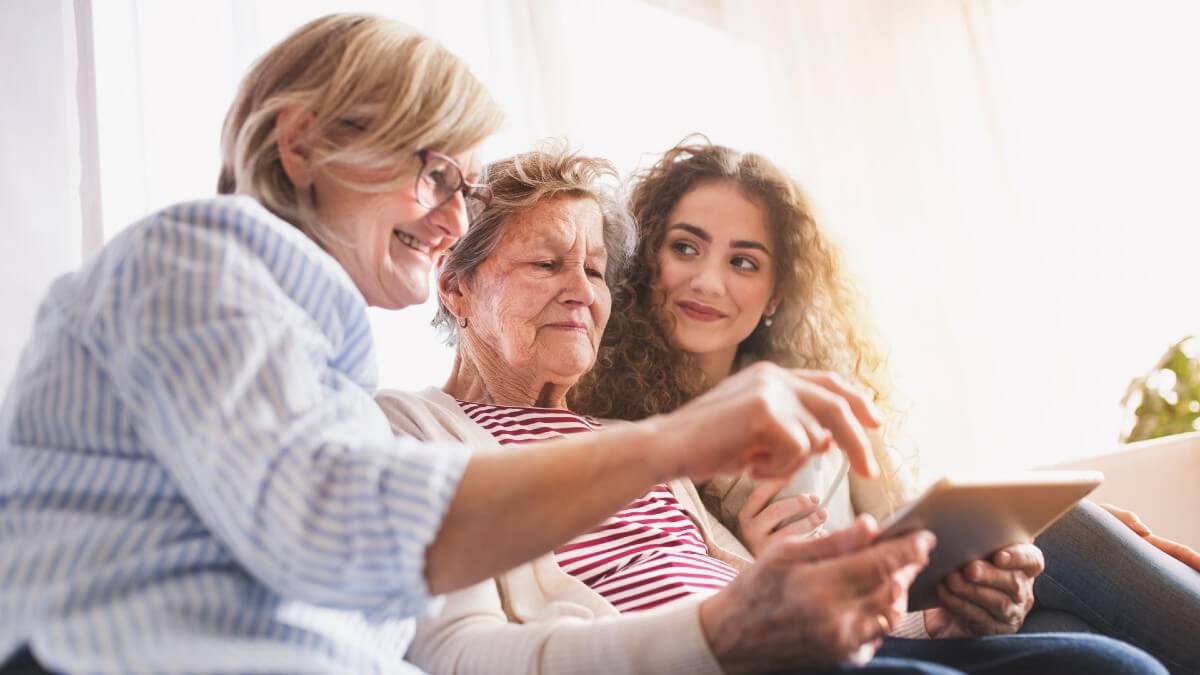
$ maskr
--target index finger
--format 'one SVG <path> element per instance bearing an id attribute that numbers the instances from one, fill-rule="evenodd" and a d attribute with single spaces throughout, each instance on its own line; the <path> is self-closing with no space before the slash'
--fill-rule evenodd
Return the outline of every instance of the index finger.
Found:
<path id="1" fill-rule="evenodd" d="M 745 512 L 749 518 L 758 515 L 768 504 L 790 481 L 792 477 L 782 477 L 762 480 L 757 482 L 740 510 L 739 515 Z"/>
<path id="2" fill-rule="evenodd" d="M 788 370 L 799 402 L 815 416 L 821 425 L 833 434 L 836 444 L 847 456 L 851 465 L 858 474 L 865 477 L 874 477 L 880 473 L 870 442 L 862 425 L 853 414 L 849 402 L 837 394 L 819 385 L 814 384 Z"/>
<path id="3" fill-rule="evenodd" d="M 859 387 L 852 384 L 840 375 L 828 371 L 808 369 L 792 369 L 793 373 L 802 378 L 818 384 L 828 389 L 846 399 L 858 420 L 866 426 L 874 428 L 881 426 L 884 421 L 883 413 L 870 397 Z"/>

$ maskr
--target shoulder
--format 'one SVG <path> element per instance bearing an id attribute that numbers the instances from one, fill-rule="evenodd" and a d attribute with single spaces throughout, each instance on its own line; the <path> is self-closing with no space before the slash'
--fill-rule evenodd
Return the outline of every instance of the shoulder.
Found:
<path id="1" fill-rule="evenodd" d="M 489 436 L 465 415 L 454 399 L 437 388 L 430 387 L 416 392 L 387 389 L 379 390 L 375 396 L 376 402 L 383 411 L 396 434 L 410 436 L 423 440 L 449 440 L 466 442 Z"/>
<path id="2" fill-rule="evenodd" d="M 223 196 L 175 204 L 155 213 L 133 226 L 128 248 L 147 256 L 187 260 L 190 267 L 203 266 L 210 262 L 226 265 L 260 266 L 285 286 L 290 278 L 314 274 L 350 290 L 354 284 L 339 263 L 299 229 L 272 213 L 252 198 L 245 196 Z"/>
<path id="3" fill-rule="evenodd" d="M 219 302 L 230 308 L 251 307 L 257 312 L 276 312 L 299 308 L 329 332 L 354 335 L 366 329 L 366 302 L 342 265 L 305 234 L 248 196 L 224 196 L 216 198 L 180 203 L 156 212 L 132 227 L 122 243 L 125 273 L 143 282 L 154 281 L 179 294 L 203 288 L 206 296 L 187 299 L 192 304 Z"/>

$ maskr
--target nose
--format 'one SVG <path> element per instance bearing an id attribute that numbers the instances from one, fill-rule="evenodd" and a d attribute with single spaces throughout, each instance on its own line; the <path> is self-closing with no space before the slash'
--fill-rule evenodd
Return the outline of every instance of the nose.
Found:
<path id="1" fill-rule="evenodd" d="M 430 222 L 439 230 L 441 234 L 453 240 L 457 240 L 466 234 L 469 226 L 469 221 L 465 198 L 462 191 L 454 192 L 453 197 L 434 210 L 430 212 Z"/>
<path id="2" fill-rule="evenodd" d="M 724 287 L 721 266 L 716 261 L 697 265 L 692 276 L 689 281 L 690 288 L 697 294 L 712 297 L 722 296 Z"/>
<path id="3" fill-rule="evenodd" d="M 566 285 L 560 296 L 560 301 L 568 305 L 587 307 L 591 306 L 596 300 L 596 290 L 588 276 L 583 265 L 576 265 L 568 268 L 564 273 L 566 277 Z"/>

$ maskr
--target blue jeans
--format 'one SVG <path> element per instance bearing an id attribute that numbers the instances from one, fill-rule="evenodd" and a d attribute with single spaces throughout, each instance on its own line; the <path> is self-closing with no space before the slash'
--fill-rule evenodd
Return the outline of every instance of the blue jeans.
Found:
<path id="1" fill-rule="evenodd" d="M 1181 563 L 1138 537 L 1124 524 L 1092 502 L 1084 501 L 1035 540 L 1046 558 L 1046 570 L 1035 582 L 1036 607 L 1029 615 L 1021 633 L 1095 631 L 1134 644 L 1161 660 L 1172 674 L 1200 673 L 1200 573 Z"/>
<path id="2" fill-rule="evenodd" d="M 887 638 L 873 660 L 861 668 L 845 666 L 826 672 L 889 675 L 912 673 L 927 675 L 954 675 L 964 673 L 980 675 L 1020 675 L 1042 673 L 1103 673 L 1117 675 L 1145 674 L 1166 675 L 1163 667 L 1146 653 L 1129 645 L 1103 636 L 1084 634 L 1058 634 L 1054 635 L 1008 635 L 964 639 L 922 640 Z"/>

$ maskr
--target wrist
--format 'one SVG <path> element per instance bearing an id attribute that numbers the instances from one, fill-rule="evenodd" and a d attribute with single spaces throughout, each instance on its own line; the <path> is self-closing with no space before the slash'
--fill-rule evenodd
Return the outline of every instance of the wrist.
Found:
<path id="1" fill-rule="evenodd" d="M 670 427 L 664 415 L 657 415 L 623 427 L 631 435 L 624 446 L 633 451 L 636 461 L 645 465 L 653 483 L 657 484 L 687 476 L 686 465 L 676 450 L 678 443 L 669 432 Z"/>
<path id="2" fill-rule="evenodd" d="M 722 619 L 721 594 L 717 594 L 706 599 L 699 605 L 699 619 L 702 633 L 714 658 L 726 675 L 738 675 L 749 670 L 740 667 L 731 656 L 729 634 L 724 628 Z"/>

